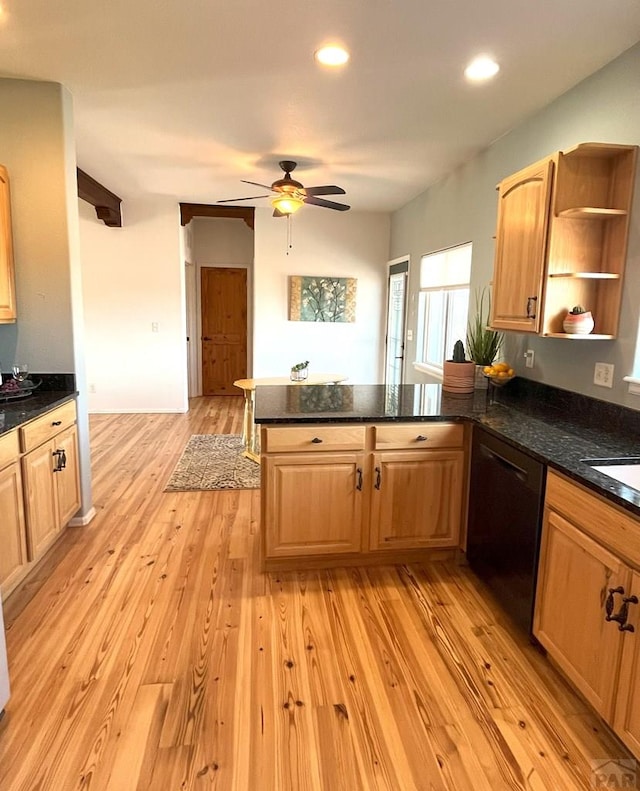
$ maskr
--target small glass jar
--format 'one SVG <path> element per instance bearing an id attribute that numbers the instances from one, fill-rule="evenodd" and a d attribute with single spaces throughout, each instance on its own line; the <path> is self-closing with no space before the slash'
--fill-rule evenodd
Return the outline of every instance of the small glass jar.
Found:
<path id="1" fill-rule="evenodd" d="M 305 381 L 308 376 L 308 367 L 298 370 L 292 369 L 290 373 L 290 378 L 292 382 L 298 382 Z"/>

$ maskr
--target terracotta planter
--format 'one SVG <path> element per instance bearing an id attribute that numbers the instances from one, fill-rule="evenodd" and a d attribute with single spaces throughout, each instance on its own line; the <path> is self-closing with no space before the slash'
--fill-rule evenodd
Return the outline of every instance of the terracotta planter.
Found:
<path id="1" fill-rule="evenodd" d="M 443 382 L 442 387 L 443 391 L 452 393 L 467 394 L 473 393 L 474 389 L 476 364 L 472 361 L 457 363 L 450 361 L 445 361 L 443 368 Z"/>
<path id="2" fill-rule="evenodd" d="M 563 321 L 563 328 L 566 334 L 590 334 L 594 328 L 594 321 L 591 312 L 584 312 L 586 313 L 576 314 L 567 313 Z"/>

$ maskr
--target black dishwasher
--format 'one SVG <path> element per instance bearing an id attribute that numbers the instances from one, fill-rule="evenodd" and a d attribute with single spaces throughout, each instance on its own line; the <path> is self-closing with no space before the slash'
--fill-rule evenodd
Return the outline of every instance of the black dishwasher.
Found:
<path id="1" fill-rule="evenodd" d="M 530 456 L 482 429 L 474 426 L 472 444 L 467 549 L 467 558 L 470 566 L 495 593 L 502 606 L 515 622 L 531 633 L 546 473 L 545 466 Z"/>

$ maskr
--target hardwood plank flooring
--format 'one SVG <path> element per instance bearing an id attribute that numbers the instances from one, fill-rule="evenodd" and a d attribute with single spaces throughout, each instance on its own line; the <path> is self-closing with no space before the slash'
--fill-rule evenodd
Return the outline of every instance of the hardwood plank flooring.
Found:
<path id="1" fill-rule="evenodd" d="M 468 569 L 451 564 L 261 574 L 259 566 L 259 491 L 164 493 L 163 488 L 191 433 L 241 433 L 242 398 L 195 398 L 187 415 L 99 415 L 91 418 L 95 519 L 85 528 L 69 529 L 32 575 L 4 604 L 13 697 L 0 724 L 0 791 L 201 791 L 453 791 L 494 791 L 524 789 L 567 791 L 592 788 L 591 759 L 630 758 L 625 749 L 528 640 L 512 631 L 489 594 Z"/>

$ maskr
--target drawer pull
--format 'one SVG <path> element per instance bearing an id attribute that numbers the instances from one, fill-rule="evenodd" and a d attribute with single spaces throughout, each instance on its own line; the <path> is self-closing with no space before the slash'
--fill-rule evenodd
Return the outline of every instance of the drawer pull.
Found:
<path id="1" fill-rule="evenodd" d="M 417 442 L 422 442 L 427 441 L 428 438 L 426 436 L 422 435 L 418 435 L 415 440 Z"/>
<path id="2" fill-rule="evenodd" d="M 314 444 L 319 444 L 323 442 L 323 441 L 321 438 L 315 437 L 310 441 Z"/>
<path id="3" fill-rule="evenodd" d="M 358 491 L 362 491 L 363 487 L 363 476 L 362 469 L 358 467 L 356 471 L 357 473 L 357 481 L 356 488 Z"/>
<path id="4" fill-rule="evenodd" d="M 375 489 L 380 490 L 381 486 L 381 468 L 377 466 L 375 468 L 376 478 L 374 486 L 375 486 Z"/>
<path id="5" fill-rule="evenodd" d="M 624 632 L 635 632 L 634 626 L 627 623 L 629 604 L 638 604 L 638 600 L 637 596 L 633 595 L 623 598 L 622 603 L 618 612 L 614 614 L 614 598 L 615 594 L 619 594 L 624 595 L 624 589 L 621 585 L 617 587 L 609 589 L 605 605 L 606 614 L 605 619 L 608 622 L 617 622 L 619 631 Z"/>
<path id="6" fill-rule="evenodd" d="M 62 421 L 60 420 L 56 420 L 58 421 L 53 421 L 51 425 L 53 426 L 57 426 L 62 425 Z"/>

